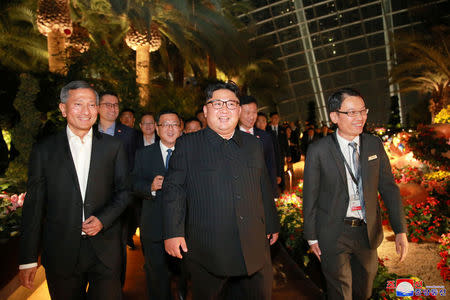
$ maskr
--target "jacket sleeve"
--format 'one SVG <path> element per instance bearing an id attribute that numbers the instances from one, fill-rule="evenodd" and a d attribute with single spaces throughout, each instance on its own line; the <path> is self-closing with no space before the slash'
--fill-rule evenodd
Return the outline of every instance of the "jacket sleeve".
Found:
<path id="1" fill-rule="evenodd" d="M 114 222 L 122 213 L 131 201 L 131 197 L 129 187 L 129 176 L 127 157 L 125 150 L 122 143 L 119 143 L 118 145 L 114 163 L 114 182 L 113 187 L 114 191 L 112 200 L 105 206 L 103 210 L 96 215 L 99 220 L 101 221 L 104 228 L 105 229 L 109 228 Z"/>
<path id="2" fill-rule="evenodd" d="M 154 178 L 150 178 L 145 175 L 145 169 L 146 165 L 145 160 L 146 149 L 142 148 L 137 151 L 136 153 L 134 167 L 131 176 L 131 183 L 133 192 L 138 196 L 147 199 L 152 199 L 154 198 L 151 193 L 151 185 Z"/>
<path id="3" fill-rule="evenodd" d="M 316 231 L 316 216 L 318 203 L 320 183 L 320 162 L 318 150 L 313 143 L 308 149 L 304 168 L 303 201 L 304 229 L 304 238 L 307 240 L 316 240 L 318 239 Z"/>
<path id="4" fill-rule="evenodd" d="M 185 144 L 183 138 L 178 138 L 176 144 L 175 149 L 171 157 L 169 164 L 169 169 L 164 180 L 162 190 L 163 214 L 163 239 L 167 239 L 175 237 L 185 237 L 186 197 L 185 185 L 188 165 L 185 149 L 188 145 Z"/>
<path id="5" fill-rule="evenodd" d="M 20 257 L 19 264 L 26 264 L 38 261 L 39 247 L 41 236 L 43 220 L 45 213 L 45 205 L 47 193 L 46 186 L 46 180 L 44 174 L 44 167 L 45 163 L 42 156 L 42 150 L 36 145 L 34 145 L 31 154 L 29 162 L 28 172 L 27 193 L 24 201 L 22 213 L 22 234 L 20 244 Z"/>

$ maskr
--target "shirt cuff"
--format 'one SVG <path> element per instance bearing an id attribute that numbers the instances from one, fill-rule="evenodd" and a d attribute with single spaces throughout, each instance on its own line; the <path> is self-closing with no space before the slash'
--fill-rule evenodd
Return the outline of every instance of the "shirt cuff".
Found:
<path id="1" fill-rule="evenodd" d="M 151 194 L 154 198 L 156 195 L 156 191 L 151 191 Z"/>
<path id="2" fill-rule="evenodd" d="M 36 267 L 39 265 L 35 262 L 33 263 L 23 264 L 19 265 L 19 270 L 29 269 L 31 268 Z"/>
<path id="3" fill-rule="evenodd" d="M 307 243 L 308 241 L 308 245 L 310 245 L 310 246 L 314 244 L 318 243 L 318 240 L 308 240 Z"/>

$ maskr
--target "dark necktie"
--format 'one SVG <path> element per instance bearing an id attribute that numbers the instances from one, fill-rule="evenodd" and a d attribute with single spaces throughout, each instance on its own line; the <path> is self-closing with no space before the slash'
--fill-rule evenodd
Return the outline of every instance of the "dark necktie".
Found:
<path id="1" fill-rule="evenodd" d="M 167 149 L 166 163 L 165 166 L 166 170 L 168 170 L 169 163 L 170 157 L 171 159 L 172 151 L 174 150 L 170 149 Z"/>

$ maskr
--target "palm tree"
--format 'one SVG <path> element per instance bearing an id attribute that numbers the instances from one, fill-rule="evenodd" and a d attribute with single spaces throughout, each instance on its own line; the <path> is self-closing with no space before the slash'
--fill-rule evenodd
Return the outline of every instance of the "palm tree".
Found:
<path id="1" fill-rule="evenodd" d="M 45 39 L 37 32 L 36 15 L 35 11 L 23 5 L 6 5 L 1 7 L 0 12 L 0 60 L 2 65 L 9 68 L 20 72 L 37 71 L 43 71 L 48 60 L 48 54 Z"/>
<path id="2" fill-rule="evenodd" d="M 37 23 L 39 32 L 47 37 L 49 71 L 53 73 L 64 74 L 67 72 L 66 61 L 66 50 L 65 52 L 66 39 L 71 35 L 73 30 L 72 26 L 72 22 L 70 17 L 69 2 L 68 0 L 38 0 Z"/>
<path id="3" fill-rule="evenodd" d="M 441 109 L 449 104 L 450 80 L 450 69 L 449 50 L 450 42 L 449 27 L 443 26 L 433 28 L 432 34 L 428 36 L 410 37 L 398 39 L 402 41 L 395 44 L 396 53 L 400 61 L 392 70 L 390 76 L 391 82 L 400 84 L 401 87 L 400 92 L 414 91 L 418 91 L 429 95 L 429 110 L 431 114 L 433 122 L 435 116 Z"/>

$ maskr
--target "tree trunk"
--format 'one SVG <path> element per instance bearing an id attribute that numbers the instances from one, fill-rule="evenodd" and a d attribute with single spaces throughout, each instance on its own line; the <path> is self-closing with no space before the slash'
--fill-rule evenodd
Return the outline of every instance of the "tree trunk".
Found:
<path id="1" fill-rule="evenodd" d="M 184 85 L 184 60 L 179 51 L 176 47 L 173 52 L 174 58 L 173 56 L 174 66 L 173 72 L 174 78 L 174 85 L 177 87 L 183 87 Z"/>
<path id="2" fill-rule="evenodd" d="M 66 61 L 65 44 L 65 38 L 64 34 L 57 30 L 55 30 L 48 33 L 47 38 L 48 52 L 49 56 L 48 60 L 49 64 L 49 71 L 53 73 L 64 75 L 67 73 Z"/>
<path id="3" fill-rule="evenodd" d="M 208 61 L 208 78 L 211 79 L 215 79 L 217 77 L 216 66 L 216 65 L 213 59 L 208 55 L 207 57 Z"/>
<path id="4" fill-rule="evenodd" d="M 139 90 L 140 105 L 144 107 L 150 102 L 150 90 L 149 86 L 150 82 L 150 58 L 149 45 L 145 46 L 138 46 L 136 50 L 136 80 Z"/>

